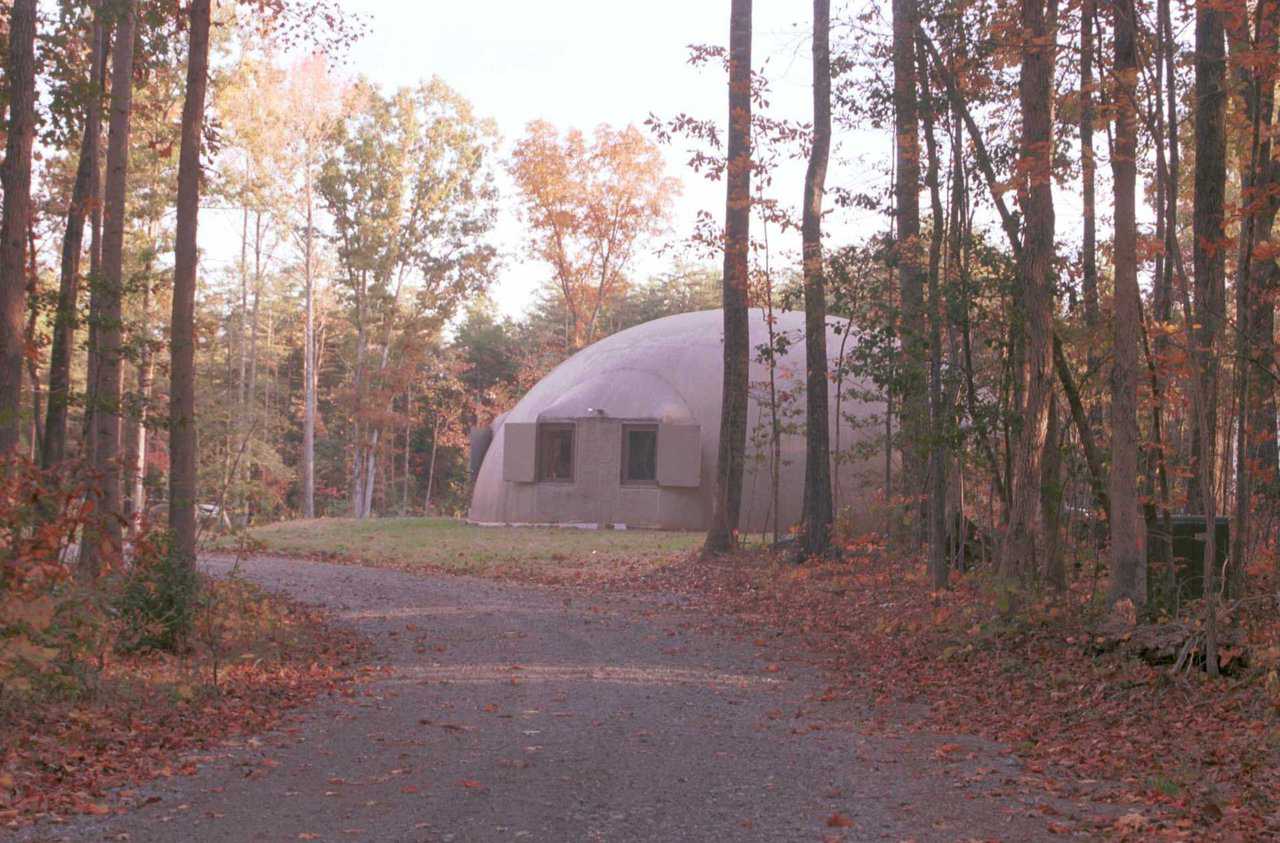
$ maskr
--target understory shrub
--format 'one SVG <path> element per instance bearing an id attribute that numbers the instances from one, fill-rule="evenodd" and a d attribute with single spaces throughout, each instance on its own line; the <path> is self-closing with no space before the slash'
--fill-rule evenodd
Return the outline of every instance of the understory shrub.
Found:
<path id="1" fill-rule="evenodd" d="M 174 551 L 171 534 L 167 531 L 155 531 L 138 539 L 130 564 L 123 573 L 114 604 L 120 626 L 119 649 L 128 652 L 155 650 L 177 652 L 185 649 L 201 605 L 203 591 L 201 577 L 192 561 L 178 558 Z"/>

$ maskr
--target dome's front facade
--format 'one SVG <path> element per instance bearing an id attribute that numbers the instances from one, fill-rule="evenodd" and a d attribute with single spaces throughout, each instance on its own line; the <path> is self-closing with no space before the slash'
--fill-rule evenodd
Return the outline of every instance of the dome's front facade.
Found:
<path id="1" fill-rule="evenodd" d="M 625 330 L 585 348 L 554 369 L 474 442 L 482 442 L 469 516 L 474 523 L 573 524 L 704 530 L 711 519 L 721 406 L 723 316 L 719 309 L 666 317 Z M 804 319 L 802 313 L 775 313 L 774 333 L 786 335 L 791 342 L 776 364 L 775 377 L 784 432 L 779 476 L 778 521 L 785 530 L 800 519 L 804 468 Z M 756 360 L 759 348 L 770 343 L 765 313 L 752 308 L 748 441 L 740 529 L 759 533 L 773 526 L 768 366 Z M 849 397 L 850 385 L 846 380 L 838 427 L 835 383 L 829 393 L 833 454 L 839 449 L 837 504 L 860 509 L 881 491 L 877 472 L 864 452 L 881 427 L 871 422 L 883 416 L 884 404 Z M 829 330 L 828 353 L 835 365 L 842 337 Z"/>

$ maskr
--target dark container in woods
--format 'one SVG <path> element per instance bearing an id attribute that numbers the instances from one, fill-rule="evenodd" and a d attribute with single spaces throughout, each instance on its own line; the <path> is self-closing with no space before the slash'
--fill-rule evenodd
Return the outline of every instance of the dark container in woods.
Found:
<path id="1" fill-rule="evenodd" d="M 1176 515 L 1171 517 L 1172 549 L 1172 565 L 1161 561 L 1161 551 L 1165 536 L 1163 522 L 1159 519 L 1148 525 L 1147 547 L 1148 559 L 1148 591 L 1150 604 L 1175 611 L 1188 601 L 1203 598 L 1204 590 L 1203 566 L 1205 542 L 1207 538 L 1205 515 Z M 1215 578 L 1216 586 L 1222 588 L 1221 574 L 1230 549 L 1229 517 L 1217 517 L 1215 533 L 1215 567 L 1218 573 Z"/>

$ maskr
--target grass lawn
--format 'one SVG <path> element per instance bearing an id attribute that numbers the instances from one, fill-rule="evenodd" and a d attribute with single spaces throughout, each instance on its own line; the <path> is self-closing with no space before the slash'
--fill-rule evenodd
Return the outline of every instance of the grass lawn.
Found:
<path id="1" fill-rule="evenodd" d="M 586 530 L 569 528 L 477 527 L 449 518 L 417 518 L 353 519 L 335 518 L 281 522 L 249 530 L 249 538 L 269 552 L 400 569 L 509 577 L 545 582 L 566 582 L 586 579 L 602 581 L 655 569 L 675 561 L 702 543 L 701 533 L 636 530 Z"/>

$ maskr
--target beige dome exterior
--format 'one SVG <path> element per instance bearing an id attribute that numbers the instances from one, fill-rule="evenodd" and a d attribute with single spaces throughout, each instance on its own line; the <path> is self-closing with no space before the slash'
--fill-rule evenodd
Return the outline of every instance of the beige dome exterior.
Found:
<path id="1" fill-rule="evenodd" d="M 515 407 L 491 424 L 492 440 L 479 463 L 469 515 L 473 522 L 508 524 L 576 524 L 699 530 L 707 528 L 711 515 L 721 410 L 723 319 L 720 309 L 665 317 L 612 335 L 574 354 L 535 385 Z M 775 331 L 792 340 L 775 368 L 778 389 L 795 397 L 783 403 L 784 426 L 796 429 L 783 435 L 778 519 L 785 530 L 800 519 L 804 468 L 804 320 L 802 312 L 775 313 Z M 754 359 L 770 339 L 763 310 L 751 310 L 751 356 L 747 459 L 740 530 L 761 533 L 771 527 L 768 367 Z M 838 470 L 837 506 L 862 510 L 881 490 L 880 473 L 866 457 L 855 457 L 851 446 L 866 445 L 882 431 L 884 403 L 850 398 L 846 380 L 838 447 L 845 453 Z M 648 482 L 628 482 L 627 441 L 646 446 L 646 455 L 639 458 Z M 833 452 L 837 449 L 835 383 L 830 388 Z M 829 329 L 828 350 L 833 362 L 838 356 L 841 337 Z M 544 467 L 553 459 L 561 461 L 554 470 Z"/>

